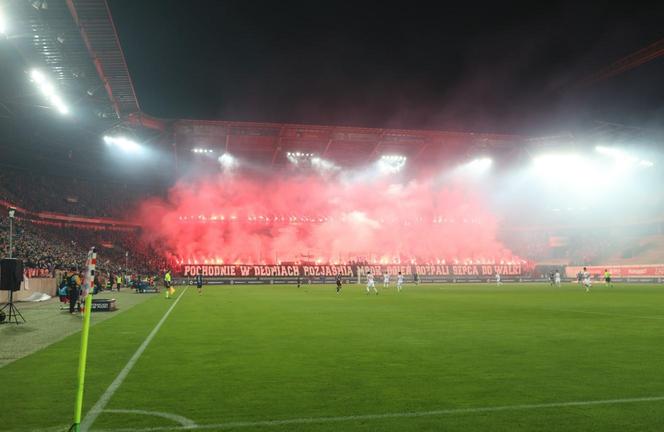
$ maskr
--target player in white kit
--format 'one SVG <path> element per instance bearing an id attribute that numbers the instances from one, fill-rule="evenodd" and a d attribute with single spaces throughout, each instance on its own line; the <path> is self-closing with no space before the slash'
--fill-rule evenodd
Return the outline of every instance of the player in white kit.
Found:
<path id="1" fill-rule="evenodd" d="M 583 270 L 582 274 L 583 286 L 585 287 L 586 291 L 586 292 L 590 292 L 591 284 L 591 276 L 586 267 L 584 267 Z"/>
<path id="2" fill-rule="evenodd" d="M 389 287 L 389 283 L 390 277 L 388 272 L 386 270 L 383 275 L 383 286 L 384 288 L 388 288 Z"/>
<path id="3" fill-rule="evenodd" d="M 501 277 L 499 273 L 498 273 L 495 274 L 496 285 L 500 286 L 501 284 L 502 286 Z"/>
<path id="4" fill-rule="evenodd" d="M 561 285 L 561 276 L 559 271 L 557 269 L 554 276 L 554 282 L 556 287 L 560 287 Z"/>
<path id="5" fill-rule="evenodd" d="M 370 289 L 374 289 L 373 290 L 377 296 L 378 292 L 375 286 L 374 278 L 373 274 L 369 271 L 367 273 L 367 283 L 366 288 L 367 294 L 370 294 Z"/>
<path id="6" fill-rule="evenodd" d="M 400 292 L 402 288 L 403 282 L 403 276 L 401 272 L 398 272 L 397 281 L 397 288 L 398 292 Z"/>

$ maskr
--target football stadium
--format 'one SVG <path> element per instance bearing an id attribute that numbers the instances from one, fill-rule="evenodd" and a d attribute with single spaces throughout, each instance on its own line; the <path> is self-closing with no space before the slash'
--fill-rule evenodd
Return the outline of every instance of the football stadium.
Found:
<path id="1" fill-rule="evenodd" d="M 0 374 L 2 431 L 475 431 L 664 431 L 664 403 L 664 59 L 664 5 L 579 2 L 457 4 L 192 0 L 0 0 Z"/>

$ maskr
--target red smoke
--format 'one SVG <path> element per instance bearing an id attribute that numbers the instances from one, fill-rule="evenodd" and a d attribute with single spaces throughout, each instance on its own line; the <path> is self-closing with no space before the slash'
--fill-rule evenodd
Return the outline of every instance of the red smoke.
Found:
<path id="1" fill-rule="evenodd" d="M 359 260 L 380 263 L 452 263 L 459 262 L 488 263 L 509 262 L 517 259 L 496 240 L 496 221 L 482 204 L 482 198 L 464 185 L 438 186 L 432 181 L 412 181 L 406 184 L 391 184 L 387 179 L 349 183 L 340 179 L 327 180 L 313 176 L 264 180 L 219 175 L 215 178 L 179 183 L 170 190 L 168 201 L 154 200 L 144 203 L 139 212 L 147 240 L 161 243 L 177 263 L 246 263 L 311 262 L 338 263 Z"/>

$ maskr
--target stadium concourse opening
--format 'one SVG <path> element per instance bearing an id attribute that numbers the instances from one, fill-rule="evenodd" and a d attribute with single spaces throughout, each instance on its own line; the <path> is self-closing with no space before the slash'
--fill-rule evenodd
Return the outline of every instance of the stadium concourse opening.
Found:
<path id="1" fill-rule="evenodd" d="M 0 310 L 19 310 L 24 320 L 0 314 L 0 380 L 12 395 L 3 399 L 2 430 L 146 431 L 195 430 L 420 431 L 661 431 L 664 424 L 663 328 L 664 324 L 664 161 L 662 4 L 626 10 L 619 4 L 594 5 L 554 2 L 527 8 L 502 4 L 401 7 L 363 3 L 281 2 L 66 0 L 7 0 L 0 2 L 0 259 L 13 258 L 12 291 L 0 291 Z"/>

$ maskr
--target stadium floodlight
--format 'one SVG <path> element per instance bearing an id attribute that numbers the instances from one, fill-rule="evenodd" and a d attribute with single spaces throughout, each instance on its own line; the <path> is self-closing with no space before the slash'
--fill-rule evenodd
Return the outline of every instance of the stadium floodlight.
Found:
<path id="1" fill-rule="evenodd" d="M 191 150 L 193 153 L 202 154 L 210 154 L 214 152 L 212 149 L 200 148 L 194 148 Z"/>
<path id="2" fill-rule="evenodd" d="M 237 161 L 235 157 L 228 153 L 223 153 L 218 159 L 219 162 L 224 169 L 230 169 L 234 167 L 237 163 Z"/>
<path id="3" fill-rule="evenodd" d="M 116 147 L 126 152 L 131 153 L 136 153 L 141 151 L 142 147 L 135 142 L 125 137 L 121 136 L 104 136 L 103 139 L 106 144 L 110 146 Z"/>
<path id="4" fill-rule="evenodd" d="M 599 146 L 595 146 L 595 151 L 601 154 L 612 156 L 615 156 L 621 154 L 622 152 L 617 149 L 611 147 L 607 147 L 598 145 Z"/>
<path id="5" fill-rule="evenodd" d="M 393 162 L 405 162 L 407 158 L 405 156 L 395 155 L 383 155 L 382 157 L 381 155 L 381 160 Z"/>
<path id="6" fill-rule="evenodd" d="M 488 157 L 483 157 L 479 158 L 476 158 L 464 165 L 464 167 L 472 172 L 476 173 L 480 173 L 485 172 L 490 169 L 493 163 L 492 159 Z"/>
<path id="7" fill-rule="evenodd" d="M 5 35 L 7 34 L 8 28 L 6 18 L 1 8 L 0 11 L 0 34 Z"/>
<path id="8" fill-rule="evenodd" d="M 597 188 L 596 191 L 602 191 L 617 181 L 617 176 L 608 176 L 597 159 L 574 153 L 562 153 L 558 154 L 547 154 L 538 156 L 533 159 L 532 174 L 550 188 L 558 192 L 565 191 L 571 195 L 587 193 L 588 188 Z"/>
<path id="9" fill-rule="evenodd" d="M 310 162 L 317 156 L 313 153 L 299 152 L 286 152 L 287 158 L 292 164 L 298 165 L 302 162 Z"/>
<path id="10" fill-rule="evenodd" d="M 378 162 L 378 165 L 381 171 L 385 173 L 395 173 L 401 170 L 405 165 L 407 159 L 406 156 L 396 155 L 382 155 Z"/>
<path id="11" fill-rule="evenodd" d="M 559 177 L 564 177 L 571 178 L 588 171 L 589 165 L 588 161 L 585 161 L 579 154 L 547 154 L 538 156 L 533 159 L 533 163 L 537 173 L 548 178 Z"/>
<path id="12" fill-rule="evenodd" d="M 311 163 L 312 167 L 322 173 L 332 171 L 339 170 L 340 168 L 332 162 L 317 156 L 313 156 L 311 159 Z"/>
<path id="13" fill-rule="evenodd" d="M 36 69 L 30 70 L 30 77 L 40 91 L 48 100 L 51 105 L 61 114 L 65 115 L 69 112 L 68 108 L 57 93 L 55 88 L 48 78 L 40 71 Z"/>
<path id="14" fill-rule="evenodd" d="M 552 169 L 563 168 L 576 168 L 584 162 L 578 154 L 547 154 L 545 155 L 536 156 L 533 160 L 535 166 L 539 168 L 548 168 Z"/>

